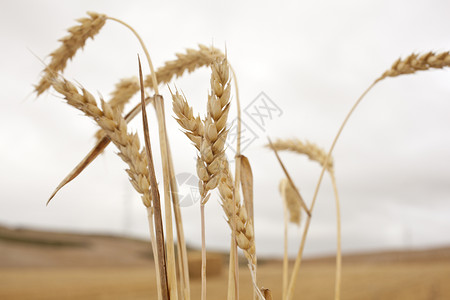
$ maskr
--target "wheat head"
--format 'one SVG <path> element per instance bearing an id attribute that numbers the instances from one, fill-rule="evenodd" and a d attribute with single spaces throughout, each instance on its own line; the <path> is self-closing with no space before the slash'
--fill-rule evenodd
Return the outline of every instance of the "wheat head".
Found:
<path id="1" fill-rule="evenodd" d="M 63 95 L 68 104 L 77 108 L 90 118 L 94 119 L 97 123 L 104 131 L 119 150 L 118 154 L 129 167 L 126 171 L 130 177 L 130 181 L 135 189 L 141 196 L 143 202 L 146 207 L 151 207 L 151 196 L 149 190 L 150 185 L 149 174 L 147 167 L 147 158 L 144 150 L 140 151 L 140 143 L 137 134 L 129 134 L 127 131 L 127 123 L 118 111 L 114 111 L 109 104 L 102 100 L 102 109 L 99 108 L 93 95 L 83 88 L 80 93 L 77 87 L 69 81 L 60 77 L 53 76 L 50 80 L 51 84 L 57 92 Z"/>
<path id="2" fill-rule="evenodd" d="M 221 204 L 227 218 L 227 221 L 231 229 L 235 233 L 237 246 L 242 249 L 247 259 L 252 265 L 256 265 L 255 243 L 252 220 L 248 216 L 245 206 L 241 205 L 241 203 L 235 202 L 233 196 L 234 182 L 229 168 L 228 163 L 224 158 L 223 165 L 224 163 L 223 173 L 218 186 L 221 198 Z M 236 217 L 236 228 L 233 228 L 233 221 L 235 215 Z"/>
<path id="3" fill-rule="evenodd" d="M 76 20 L 81 24 L 68 29 L 69 35 L 59 40 L 63 43 L 60 47 L 50 54 L 51 58 L 51 61 L 45 69 L 42 77 L 39 83 L 35 87 L 38 96 L 49 88 L 51 84 L 49 79 L 53 77 L 52 72 L 60 72 L 64 70 L 68 61 L 73 57 L 80 48 L 83 48 L 88 38 L 92 38 L 99 32 L 106 22 L 106 15 L 96 13 L 92 12 L 88 12 L 89 18 L 83 18 Z"/>
<path id="4" fill-rule="evenodd" d="M 376 82 L 381 80 L 387 77 L 394 77 L 405 74 L 411 74 L 420 71 L 435 68 L 439 69 L 450 66 L 450 53 L 448 51 L 439 53 L 429 52 L 419 56 L 418 54 L 411 54 L 403 60 L 399 58 L 397 61 L 396 60 L 389 70 L 385 71 L 380 78 L 377 79 Z"/>
<path id="5" fill-rule="evenodd" d="M 173 110 L 176 116 L 175 119 L 184 130 L 185 135 L 191 140 L 199 152 L 200 150 L 201 143 L 204 132 L 204 128 L 203 123 L 199 116 L 195 117 L 194 116 L 192 107 L 190 107 L 185 97 L 181 95 L 177 90 L 176 93 L 172 95 L 173 103 Z"/>
<path id="6" fill-rule="evenodd" d="M 211 77 L 211 92 L 209 95 L 207 105 L 207 114 L 204 123 L 204 132 L 200 146 L 200 154 L 197 160 L 197 169 L 199 177 L 203 183 L 200 186 L 200 193 L 205 196 L 209 191 L 217 187 L 222 171 L 222 164 L 224 153 L 224 147 L 228 131 L 226 127 L 227 120 L 230 107 L 230 94 L 231 90 L 229 74 L 229 66 L 226 58 L 221 60 L 217 60 L 212 63 L 211 68 L 212 72 Z"/>
<path id="7" fill-rule="evenodd" d="M 120 80 L 120 82 L 116 84 L 116 88 L 111 95 L 112 96 L 108 103 L 111 108 L 118 111 L 122 113 L 125 105 L 129 100 L 136 92 L 136 90 L 139 90 L 139 81 L 137 77 L 130 77 L 132 78 L 127 78 Z M 102 139 L 104 135 L 103 130 L 99 129 L 95 135 L 98 140 Z"/>
<path id="8" fill-rule="evenodd" d="M 309 141 L 304 142 L 298 139 L 278 139 L 272 143 L 274 148 L 279 151 L 285 150 L 294 152 L 299 154 L 303 154 L 307 156 L 310 160 L 318 162 L 322 167 L 324 167 L 327 155 L 325 151 L 313 143 L 307 142 Z M 331 156 L 326 165 L 327 170 L 332 172 L 334 167 L 333 159 Z M 270 148 L 270 144 L 265 146 Z"/>
<path id="9" fill-rule="evenodd" d="M 289 213 L 289 221 L 298 225 L 300 225 L 301 219 L 301 207 L 300 200 L 297 194 L 287 178 L 283 178 L 280 182 L 279 187 L 280 194 L 281 194 Z"/>

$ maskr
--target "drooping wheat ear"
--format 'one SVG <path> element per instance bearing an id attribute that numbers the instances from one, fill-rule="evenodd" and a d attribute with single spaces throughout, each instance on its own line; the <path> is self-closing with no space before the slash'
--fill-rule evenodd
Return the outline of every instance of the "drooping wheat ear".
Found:
<path id="1" fill-rule="evenodd" d="M 73 57 L 80 48 L 83 48 L 88 38 L 93 38 L 100 30 L 104 25 L 106 21 L 106 17 L 105 15 L 92 12 L 88 12 L 89 18 L 83 18 L 76 20 L 82 24 L 68 28 L 69 35 L 59 40 L 63 43 L 60 47 L 50 54 L 51 58 L 51 61 L 45 69 L 42 77 L 39 83 L 35 86 L 35 90 L 38 96 L 49 88 L 51 84 L 49 80 L 52 76 L 51 72 L 60 72 L 64 70 L 68 61 Z"/>
<path id="2" fill-rule="evenodd" d="M 189 106 L 185 97 L 181 95 L 177 90 L 176 93 L 172 95 L 173 103 L 173 110 L 176 116 L 177 121 L 184 130 L 184 132 L 188 138 L 192 141 L 197 150 L 200 151 L 201 141 L 204 134 L 204 128 L 203 123 L 199 116 L 195 117 L 194 116 L 192 107 Z"/>
<path id="3" fill-rule="evenodd" d="M 411 74 L 422 70 L 426 70 L 434 68 L 440 69 L 446 67 L 450 67 L 450 53 L 448 51 L 439 53 L 429 52 L 419 56 L 418 54 L 412 54 L 403 60 L 399 58 L 398 60 L 394 62 L 390 69 L 383 73 L 381 77 L 376 80 L 376 82 L 381 80 L 387 77 L 393 77 L 405 74 Z"/>
<path id="4" fill-rule="evenodd" d="M 126 170 L 130 178 L 131 183 L 135 189 L 141 196 L 143 202 L 146 207 L 151 207 L 151 196 L 149 190 L 150 185 L 149 174 L 147 167 L 147 160 L 145 152 L 140 150 L 140 143 L 137 134 L 131 134 L 127 133 L 127 123 L 117 110 L 113 110 L 110 105 L 102 100 L 102 110 L 98 107 L 95 99 L 86 89 L 81 89 L 81 94 L 76 86 L 67 80 L 59 77 L 51 77 L 50 81 L 55 90 L 59 93 L 64 96 L 68 104 L 77 108 L 96 121 L 99 126 L 103 129 L 111 140 L 119 150 L 118 154 L 124 162 L 128 164 L 129 169 Z"/>
<path id="5" fill-rule="evenodd" d="M 254 233 L 251 219 L 248 216 L 245 206 L 241 205 L 241 203 L 234 203 L 233 194 L 234 182 L 229 169 L 228 163 L 225 158 L 223 161 L 223 175 L 220 180 L 218 186 L 221 198 L 222 206 L 227 218 L 227 221 L 231 229 L 235 234 L 238 247 L 242 249 L 249 263 L 256 265 L 255 246 Z M 234 211 L 236 215 L 236 228 L 233 228 Z"/>
<path id="6" fill-rule="evenodd" d="M 325 165 L 327 154 L 323 149 L 319 148 L 316 144 L 308 142 L 308 141 L 304 142 L 298 139 L 278 139 L 272 143 L 276 150 L 280 151 L 285 150 L 294 152 L 299 154 L 303 154 L 307 156 L 310 160 L 318 162 L 322 167 Z M 326 169 L 332 172 L 334 167 L 333 159 L 331 156 L 326 165 Z M 265 146 L 270 148 L 270 144 Z"/>
<path id="7" fill-rule="evenodd" d="M 156 74 L 157 80 L 159 84 L 164 83 L 169 83 L 173 77 L 181 77 L 186 70 L 189 73 L 200 67 L 209 65 L 217 59 L 222 59 L 226 56 L 218 49 L 213 47 L 208 47 L 199 43 L 199 49 L 187 49 L 185 53 L 176 53 L 177 59 L 168 61 L 161 67 L 157 69 Z M 154 87 L 150 77 L 147 77 L 145 83 L 147 87 Z"/>
<path id="8" fill-rule="evenodd" d="M 298 197 L 298 195 L 292 186 L 287 178 L 283 178 L 280 182 L 279 187 L 280 192 L 287 208 L 289 213 L 289 221 L 298 225 L 300 225 L 301 219 L 301 208 L 300 201 L 301 201 Z"/>

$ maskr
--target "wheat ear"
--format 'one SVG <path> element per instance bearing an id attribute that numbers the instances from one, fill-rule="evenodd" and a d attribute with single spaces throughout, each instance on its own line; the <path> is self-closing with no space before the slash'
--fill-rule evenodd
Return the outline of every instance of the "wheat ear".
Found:
<path id="1" fill-rule="evenodd" d="M 51 81 L 54 88 L 57 92 L 63 95 L 68 104 L 77 108 L 83 112 L 89 117 L 95 120 L 100 127 L 104 129 L 111 141 L 119 148 L 119 155 L 130 168 L 126 170 L 130 178 L 130 181 L 137 192 L 141 194 L 142 200 L 145 206 L 151 207 L 151 197 L 149 191 L 150 184 L 145 153 L 140 151 L 140 143 L 137 134 L 127 134 L 127 124 L 123 117 L 111 108 L 108 103 L 102 101 L 102 109 L 98 108 L 95 98 L 87 90 L 83 89 L 79 92 L 77 87 L 69 81 L 55 76 Z"/>
<path id="2" fill-rule="evenodd" d="M 254 228 L 252 220 L 249 217 L 245 206 L 234 200 L 234 182 L 229 167 L 228 161 L 224 157 L 223 164 L 223 175 L 221 178 L 218 186 L 221 198 L 221 204 L 227 218 L 227 221 L 236 239 L 237 246 L 242 249 L 247 260 L 256 296 L 260 299 L 265 299 L 257 285 L 256 280 L 256 256 L 255 247 Z"/>
<path id="3" fill-rule="evenodd" d="M 333 159 L 331 158 L 325 163 L 327 157 L 327 153 L 322 149 L 313 143 L 306 141 L 304 142 L 298 139 L 278 139 L 272 143 L 275 148 L 279 151 L 289 151 L 294 152 L 300 154 L 306 155 L 310 160 L 318 162 L 322 166 L 326 166 L 326 170 L 333 171 Z M 268 144 L 266 147 L 270 147 Z"/>
<path id="4" fill-rule="evenodd" d="M 280 182 L 279 186 L 280 194 L 282 195 L 283 201 L 289 213 L 289 219 L 288 217 L 289 222 L 300 225 L 301 219 L 301 204 L 300 206 L 301 200 L 297 198 L 299 196 L 294 189 L 287 178 L 283 178 Z"/>
<path id="5" fill-rule="evenodd" d="M 211 92 L 208 97 L 207 108 L 207 114 L 205 120 L 202 122 L 199 117 L 194 117 L 193 110 L 188 104 L 185 98 L 178 93 L 172 94 L 173 104 L 173 110 L 176 116 L 177 121 L 199 152 L 197 160 L 197 173 L 200 179 L 199 184 L 201 198 L 200 209 L 201 207 L 202 241 L 202 299 L 206 299 L 206 259 L 204 207 L 209 198 L 209 192 L 216 188 L 222 175 L 222 163 L 224 155 L 224 146 L 228 132 L 226 126 L 227 119 L 230 106 L 230 93 L 231 89 L 229 79 L 229 66 L 226 59 L 214 61 L 211 66 Z"/>
<path id="6" fill-rule="evenodd" d="M 245 207 L 238 202 L 235 202 L 233 197 L 234 181 L 229 169 L 228 162 L 224 160 L 223 176 L 221 178 L 218 186 L 221 198 L 221 204 L 227 218 L 227 221 L 231 229 L 235 234 L 238 247 L 242 249 L 246 258 L 250 264 L 255 264 L 256 259 L 255 256 L 255 248 L 253 227 L 249 218 Z M 236 227 L 233 227 L 233 218 L 236 217 Z"/>
<path id="7" fill-rule="evenodd" d="M 69 35 L 59 40 L 63 43 L 60 47 L 50 54 L 51 58 L 51 61 L 45 69 L 42 77 L 39 83 L 35 86 L 35 90 L 39 96 L 51 86 L 50 79 L 53 77 L 52 72 L 60 72 L 64 70 L 68 61 L 73 57 L 80 48 L 83 48 L 88 38 L 92 38 L 99 32 L 106 22 L 106 17 L 105 15 L 92 12 L 88 12 L 89 18 L 82 18 L 77 21 L 81 24 L 68 29 Z"/>
<path id="8" fill-rule="evenodd" d="M 431 52 L 431 51 L 424 54 L 420 55 L 414 53 L 410 55 L 404 59 L 399 59 L 395 61 L 391 68 L 384 72 L 376 81 L 376 82 L 381 80 L 387 77 L 394 77 L 406 74 L 410 74 L 414 73 L 418 71 L 422 71 L 432 69 L 440 69 L 450 66 L 450 54 L 448 51 L 439 53 Z"/>

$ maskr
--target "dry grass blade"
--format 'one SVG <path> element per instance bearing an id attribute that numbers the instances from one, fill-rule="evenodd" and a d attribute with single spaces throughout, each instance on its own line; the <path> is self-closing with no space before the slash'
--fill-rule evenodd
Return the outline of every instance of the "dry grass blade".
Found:
<path id="1" fill-rule="evenodd" d="M 241 182 L 243 194 L 244 203 L 248 213 L 248 214 L 254 225 L 254 220 L 253 197 L 253 175 L 250 163 L 247 157 L 243 155 L 240 155 L 241 163 Z"/>
<path id="2" fill-rule="evenodd" d="M 74 179 L 104 150 L 110 142 L 109 138 L 105 136 L 104 138 L 100 139 L 94 147 L 85 157 L 63 180 L 57 187 L 52 194 L 48 200 L 46 204 L 48 205 L 54 197 L 63 187 Z"/>
<path id="3" fill-rule="evenodd" d="M 147 155 L 148 167 L 150 175 L 150 182 L 153 199 L 154 216 L 155 222 L 156 239 L 158 251 L 158 260 L 160 277 L 160 281 L 163 299 L 170 299 L 168 285 L 166 263 L 165 245 L 163 227 L 161 210 L 160 199 L 154 167 L 149 133 L 145 99 L 142 71 L 140 60 L 138 56 L 141 94 L 141 100 L 144 134 L 145 146 Z"/>
<path id="4" fill-rule="evenodd" d="M 310 218 L 311 214 L 310 211 L 303 200 L 298 190 L 292 180 L 288 172 L 280 158 L 277 150 L 273 145 L 269 137 L 268 139 L 270 147 L 274 152 L 278 161 L 291 185 L 293 186 L 298 196 L 302 201 L 301 200 L 301 205 L 305 211 L 308 215 Z"/>
<path id="5" fill-rule="evenodd" d="M 106 21 L 106 16 L 102 14 L 98 14 L 93 12 L 88 12 L 89 18 L 84 18 L 77 20 L 81 24 L 68 29 L 69 35 L 59 40 L 63 43 L 60 47 L 50 54 L 51 58 L 51 61 L 45 69 L 42 77 L 39 83 L 35 86 L 35 90 L 39 96 L 41 94 L 51 86 L 50 79 L 53 77 L 52 72 L 59 72 L 64 70 L 68 61 L 75 55 L 78 50 L 84 46 L 88 38 L 93 38 L 100 30 L 104 25 Z"/>

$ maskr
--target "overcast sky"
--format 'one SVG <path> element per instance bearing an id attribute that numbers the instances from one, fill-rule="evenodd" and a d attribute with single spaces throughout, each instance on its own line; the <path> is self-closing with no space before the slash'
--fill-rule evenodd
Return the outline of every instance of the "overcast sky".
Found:
<path id="1" fill-rule="evenodd" d="M 278 255 L 282 254 L 283 210 L 277 186 L 283 174 L 273 154 L 264 147 L 266 136 L 307 139 L 327 149 L 350 107 L 367 86 L 398 58 L 416 52 L 449 50 L 450 3 L 446 1 L 225 1 L 216 3 L 205 1 L 195 3 L 158 1 L 2 1 L 0 5 L 0 80 L 2 84 L 0 102 L 0 224 L 47 229 L 148 236 L 145 210 L 123 171 L 125 164 L 114 154 L 118 151 L 112 146 L 74 181 L 60 192 L 47 208 L 44 204 L 55 187 L 94 145 L 95 124 L 50 91 L 36 99 L 31 86 L 38 81 L 43 65 L 40 60 L 49 61 L 47 55 L 59 46 L 58 40 L 87 10 L 104 13 L 130 23 L 144 38 L 156 67 L 175 58 L 175 54 L 200 43 L 225 49 L 238 77 L 243 108 L 250 106 L 262 91 L 276 104 L 278 111 L 260 127 L 245 113 L 243 120 L 256 139 L 243 151 L 252 164 L 255 183 L 255 214 L 257 250 L 261 255 Z M 448 70 L 436 70 L 382 81 L 369 93 L 348 124 L 334 152 L 336 175 L 342 203 L 342 231 L 344 252 L 432 247 L 450 244 L 450 167 L 449 150 L 450 74 Z M 68 65 L 64 76 L 81 84 L 96 95 L 107 97 L 120 78 L 137 75 L 136 54 L 142 51 L 133 36 L 118 24 L 108 22 L 94 41 L 90 40 Z M 325 178 L 315 210 L 305 251 L 308 256 L 335 252 L 336 234 L 335 206 L 329 179 Z M 177 173 L 195 174 L 195 152 L 173 119 L 168 89 L 164 86 L 161 92 L 166 99 L 167 123 Z M 282 153 L 282 157 L 306 201 L 310 203 L 320 170 L 318 165 L 294 154 Z M 229 230 L 215 194 L 206 208 L 207 248 L 226 249 L 229 244 Z M 185 94 L 196 111 L 204 114 L 209 84 L 210 70 L 203 68 L 174 82 Z M 200 246 L 199 203 L 182 208 L 187 243 Z M 301 232 L 294 225 L 290 229 L 290 255 L 297 253 Z M 129 127 L 140 132 L 141 121 L 138 117 Z M 153 149 L 157 149 L 157 134 L 152 130 Z M 152 128 L 156 126 L 154 113 L 150 110 L 149 115 Z M 161 165 L 157 158 L 157 173 L 161 180 Z M 233 103 L 230 121 L 236 116 L 236 109 Z"/>

